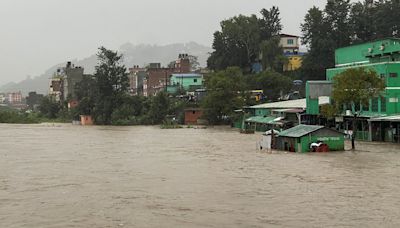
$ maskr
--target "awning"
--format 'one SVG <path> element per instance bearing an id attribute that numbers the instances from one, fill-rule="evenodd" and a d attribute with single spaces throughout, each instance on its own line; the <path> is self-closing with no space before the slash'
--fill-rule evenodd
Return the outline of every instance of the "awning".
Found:
<path id="1" fill-rule="evenodd" d="M 279 125 L 284 124 L 282 123 L 281 123 L 279 119 L 277 122 L 277 117 L 265 116 L 267 117 L 261 116 L 254 116 L 249 118 L 248 118 L 244 121 L 247 122 L 253 123 L 268 124 L 275 124 Z"/>
<path id="2" fill-rule="evenodd" d="M 395 115 L 391 116 L 389 116 L 374 118 L 372 118 L 368 121 L 375 122 L 400 122 L 400 115 Z"/>
<path id="3" fill-rule="evenodd" d="M 275 112 L 290 113 L 301 113 L 305 111 L 302 109 L 274 109 L 271 111 Z"/>

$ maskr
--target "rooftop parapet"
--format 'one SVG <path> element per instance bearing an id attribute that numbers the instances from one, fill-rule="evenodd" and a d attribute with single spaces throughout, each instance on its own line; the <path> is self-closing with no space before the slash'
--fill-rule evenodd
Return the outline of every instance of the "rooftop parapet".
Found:
<path id="1" fill-rule="evenodd" d="M 336 67 L 341 67 L 355 65 L 360 65 L 367 64 L 371 62 L 378 62 L 372 59 L 382 59 L 382 61 L 393 61 L 392 58 L 386 58 L 396 54 L 400 54 L 400 39 L 396 38 L 388 38 L 360 44 L 357 44 L 337 49 L 336 48 L 335 55 L 335 61 Z"/>

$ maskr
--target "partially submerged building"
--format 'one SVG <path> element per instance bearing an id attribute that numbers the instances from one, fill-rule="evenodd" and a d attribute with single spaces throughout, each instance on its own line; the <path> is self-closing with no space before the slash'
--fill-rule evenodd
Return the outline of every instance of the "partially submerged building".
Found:
<path id="1" fill-rule="evenodd" d="M 204 110 L 200 108 L 188 108 L 183 111 L 185 112 L 184 121 L 185 125 L 193 125 L 202 124 L 201 121 L 200 121 L 204 113 Z"/>
<path id="2" fill-rule="evenodd" d="M 306 99 L 298 99 L 294 100 L 275 102 L 267 103 L 243 108 L 242 110 L 237 110 L 237 112 L 242 114 L 242 118 L 235 122 L 235 127 L 245 129 L 252 129 L 256 131 L 262 131 L 271 130 L 272 128 L 279 129 L 285 129 L 304 123 L 306 117 L 305 113 L 307 106 Z M 329 104 L 329 97 L 319 97 L 319 105 Z"/>
<path id="3" fill-rule="evenodd" d="M 310 144 L 319 142 L 326 145 L 328 151 L 344 151 L 344 134 L 340 132 L 323 126 L 313 125 L 298 125 L 298 126 L 288 129 L 279 133 L 279 136 L 277 137 L 276 148 L 280 150 L 295 152 L 310 152 L 312 148 Z"/>
<path id="4" fill-rule="evenodd" d="M 340 48 L 335 51 L 335 68 L 328 69 L 326 75 L 326 81 L 321 81 L 317 82 L 313 81 L 307 82 L 306 88 L 307 100 L 307 113 L 311 119 L 319 117 L 318 102 L 318 96 L 329 96 L 332 88 L 331 84 L 334 77 L 349 69 L 362 68 L 375 71 L 380 78 L 384 79 L 386 86 L 385 90 L 381 97 L 377 97 L 370 100 L 369 105 L 364 107 L 361 105 L 360 109 L 362 110 L 358 118 L 358 122 L 356 138 L 362 140 L 396 142 L 400 142 L 400 105 L 399 101 L 400 97 L 400 39 L 396 38 L 387 38 L 361 44 Z M 336 128 L 344 132 L 352 132 L 352 120 L 355 109 L 351 106 L 344 109 L 342 115 L 337 116 L 335 119 Z"/>

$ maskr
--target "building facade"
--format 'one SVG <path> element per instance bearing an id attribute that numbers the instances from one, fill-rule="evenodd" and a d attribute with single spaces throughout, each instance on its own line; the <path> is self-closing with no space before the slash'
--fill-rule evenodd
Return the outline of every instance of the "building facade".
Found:
<path id="1" fill-rule="evenodd" d="M 196 90 L 196 89 L 200 89 L 203 85 L 203 76 L 202 74 L 192 73 L 188 73 L 184 74 L 172 74 L 170 78 L 170 83 L 169 83 L 167 91 L 170 93 L 175 93 L 179 90 L 190 91 L 192 92 Z"/>
<path id="2" fill-rule="evenodd" d="M 83 79 L 84 75 L 84 68 L 80 67 L 75 67 L 71 62 L 67 62 L 66 66 L 58 69 L 54 74 L 50 81 L 49 95 L 53 97 L 57 101 L 61 102 L 63 101 L 67 101 L 76 99 L 75 86 Z"/>
<path id="3" fill-rule="evenodd" d="M 146 75 L 143 80 L 143 96 L 152 96 L 156 94 L 161 91 L 167 91 L 167 87 L 169 84 L 171 75 L 175 73 L 179 74 L 183 74 L 190 73 L 191 69 L 190 59 L 188 54 L 179 54 L 178 59 L 172 63 L 175 63 L 169 67 L 161 67 L 161 63 L 150 63 L 147 68 Z"/>
<path id="4" fill-rule="evenodd" d="M 178 58 L 175 62 L 174 67 L 175 68 L 174 73 L 187 73 L 191 72 L 191 66 L 190 59 L 188 54 L 179 54 Z"/>
<path id="5" fill-rule="evenodd" d="M 300 37 L 294 35 L 284 34 L 280 34 L 280 45 L 283 49 L 284 54 L 287 58 L 287 62 L 284 64 L 283 69 L 285 71 L 293 71 L 299 69 L 302 65 L 302 59 L 304 55 L 304 53 L 299 52 L 300 44 L 299 46 Z"/>
<path id="6" fill-rule="evenodd" d="M 147 74 L 143 81 L 143 95 L 146 96 L 151 96 L 155 95 L 159 92 L 162 91 L 166 91 L 166 87 L 167 87 L 170 75 L 174 72 L 174 68 L 163 68 L 162 69 L 161 64 L 153 64 L 149 66 L 147 70 Z"/>
<path id="7" fill-rule="evenodd" d="M 283 49 L 283 52 L 286 54 L 292 53 L 292 54 L 300 52 L 299 51 L 299 36 L 292 35 L 286 34 L 280 34 L 280 45 Z"/>
<path id="8" fill-rule="evenodd" d="M 6 103 L 7 102 L 12 105 L 15 104 L 21 104 L 23 99 L 22 97 L 22 93 L 20 92 L 10 92 L 12 93 L 7 93 L 6 99 Z"/>
<path id="9" fill-rule="evenodd" d="M 129 76 L 128 74 L 129 82 L 129 90 L 131 95 L 143 95 L 143 88 L 144 80 L 147 74 L 146 69 L 147 68 L 142 68 L 136 65 L 131 68 L 129 68 Z"/>
<path id="10" fill-rule="evenodd" d="M 328 87 L 323 88 L 321 84 L 328 84 L 339 74 L 349 69 L 356 68 L 363 68 L 374 71 L 385 81 L 386 88 L 381 97 L 371 99 L 368 106 L 360 106 L 361 113 L 358 118 L 357 130 L 352 128 L 352 120 L 354 111 L 354 107 L 345 107 L 343 114 L 335 118 L 336 127 L 345 132 L 350 132 L 356 130 L 356 138 L 363 140 L 376 141 L 400 142 L 400 105 L 399 101 L 400 97 L 400 39 L 394 38 L 388 38 L 351 46 L 340 48 L 335 51 L 335 68 L 328 69 L 326 73 L 327 82 L 319 82 L 321 85 L 311 88 L 315 82 L 307 82 L 307 113 L 314 115 L 318 115 L 320 111 L 313 107 L 317 105 L 316 97 L 327 91 Z"/>

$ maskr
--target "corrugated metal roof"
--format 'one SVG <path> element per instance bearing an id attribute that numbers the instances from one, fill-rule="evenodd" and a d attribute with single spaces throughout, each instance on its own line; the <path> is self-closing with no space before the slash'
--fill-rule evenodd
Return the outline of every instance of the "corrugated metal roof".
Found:
<path id="1" fill-rule="evenodd" d="M 324 128 L 324 126 L 312 125 L 298 125 L 298 126 L 288 129 L 279 133 L 279 136 L 296 138 L 299 137 L 301 137 L 308 134 L 318 130 Z"/>
<path id="2" fill-rule="evenodd" d="M 301 113 L 305 110 L 301 109 L 274 109 L 271 111 L 276 112 L 291 113 Z"/>
<path id="3" fill-rule="evenodd" d="M 306 99 L 300 99 L 296 100 L 293 100 L 277 102 L 261 104 L 259 105 L 252 106 L 249 108 L 258 109 L 306 109 Z M 329 97 L 325 96 L 321 97 L 319 97 L 319 103 L 320 105 L 329 104 Z"/>
<path id="4" fill-rule="evenodd" d="M 368 121 L 377 122 L 400 122 L 400 115 L 392 115 L 394 116 L 389 116 L 374 118 L 373 118 Z"/>
<path id="5" fill-rule="evenodd" d="M 259 116 L 255 116 L 248 118 L 244 121 L 248 122 L 259 123 L 268 124 L 272 124 L 276 121 L 273 121 L 277 118 L 276 117 L 266 116 L 268 117 Z"/>
<path id="6" fill-rule="evenodd" d="M 254 116 L 249 118 L 248 118 L 244 121 L 247 122 L 254 123 L 265 124 L 278 125 L 282 125 L 284 124 L 282 120 L 283 118 L 281 117 L 265 116 Z"/>

